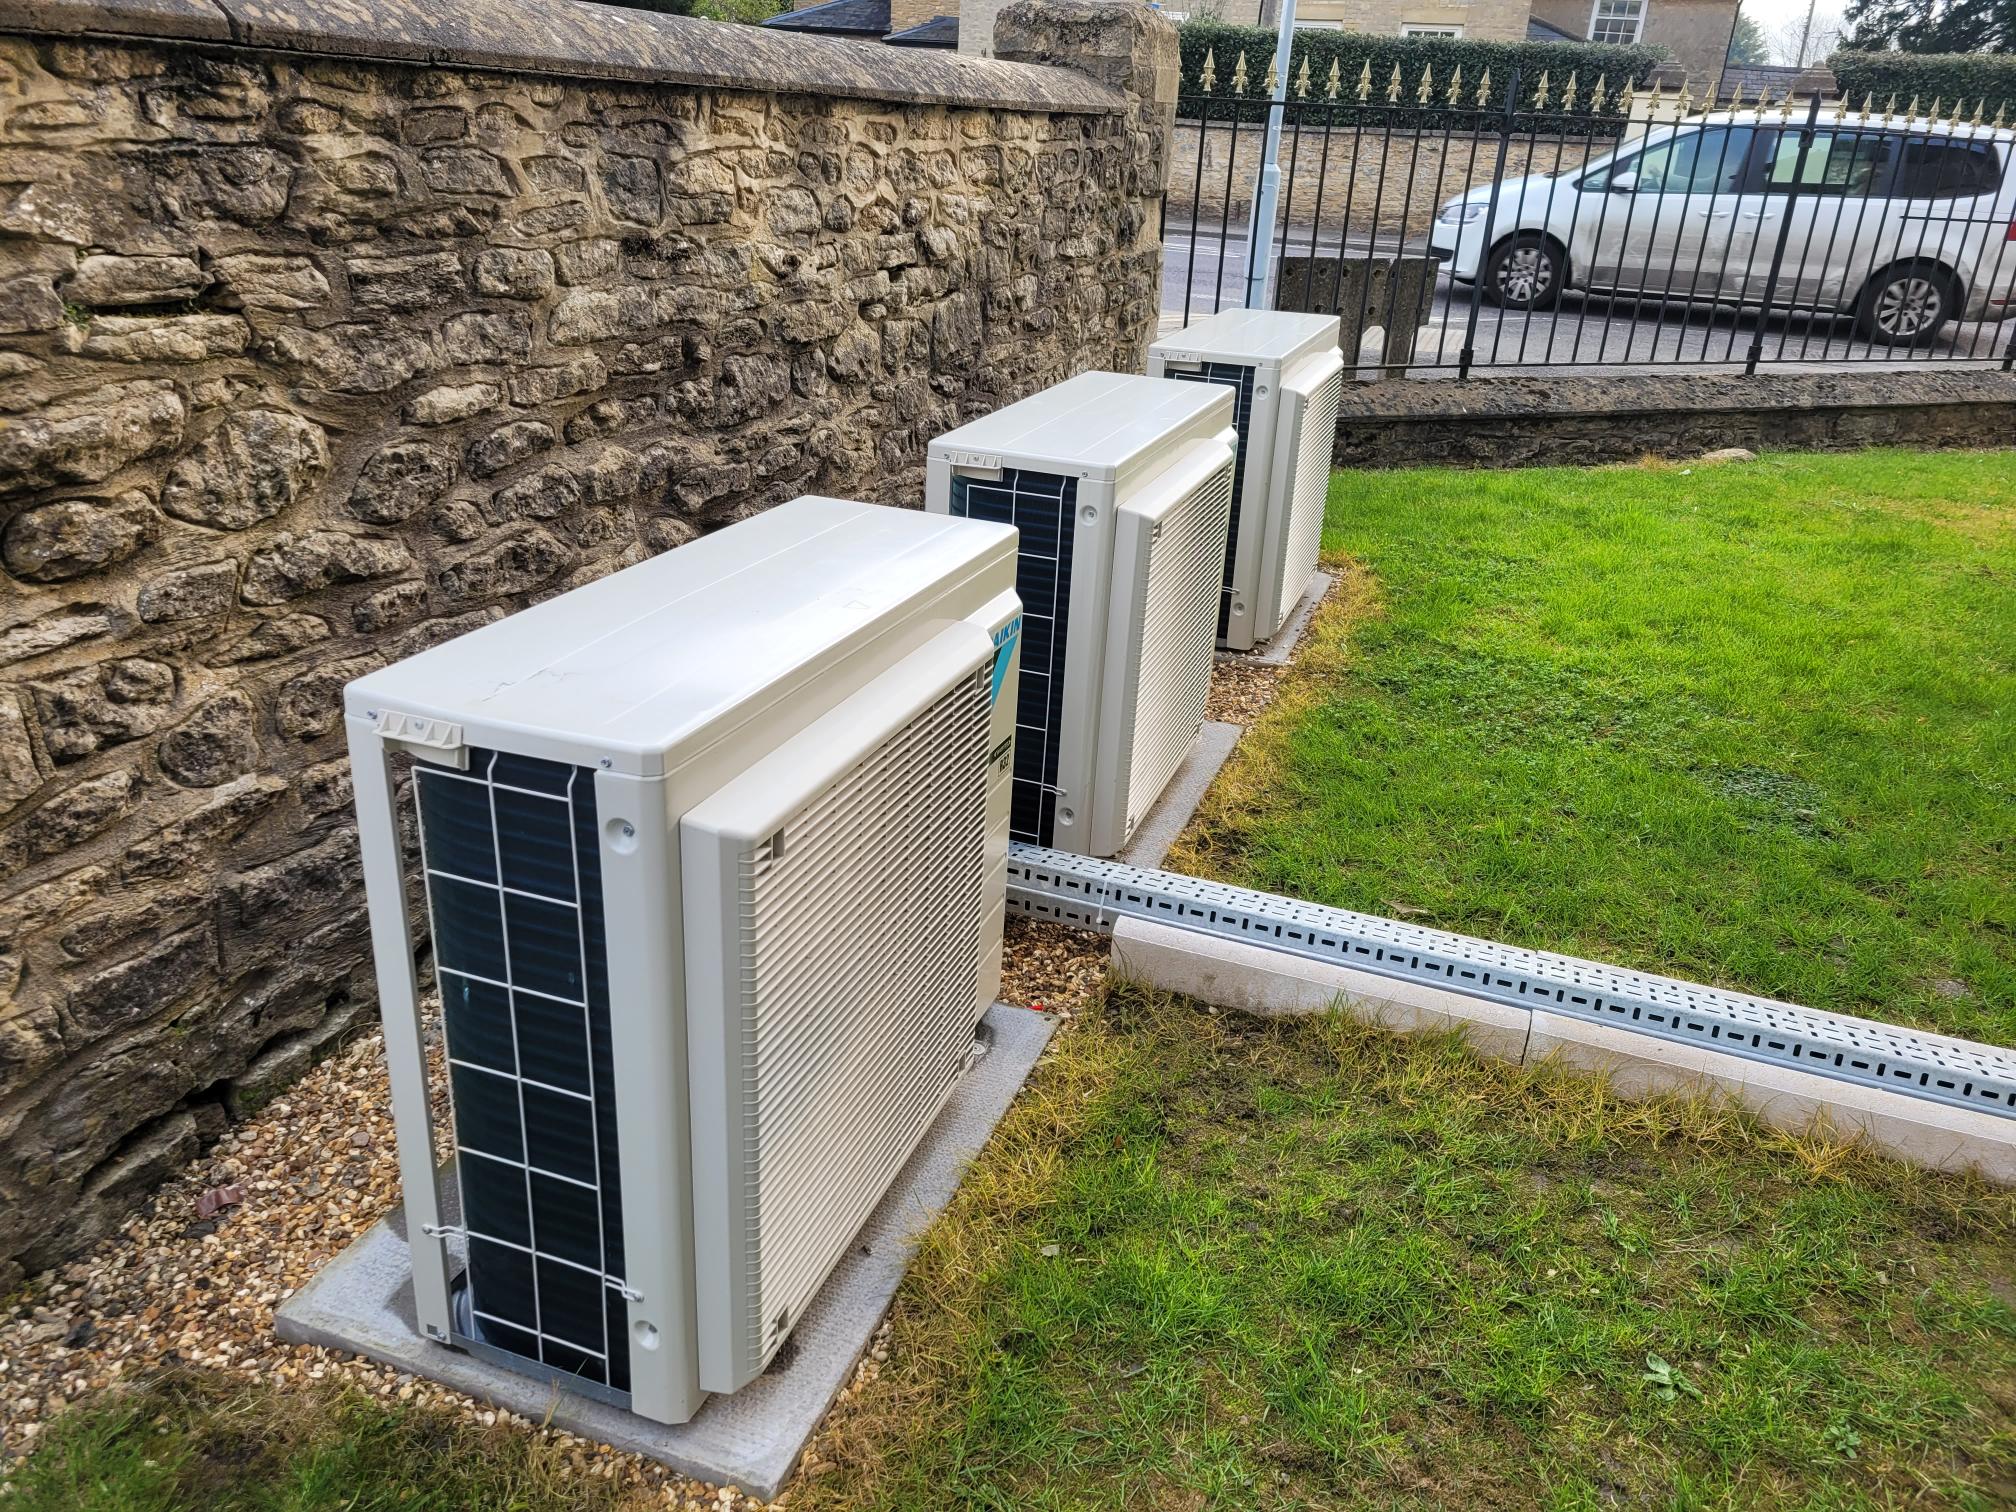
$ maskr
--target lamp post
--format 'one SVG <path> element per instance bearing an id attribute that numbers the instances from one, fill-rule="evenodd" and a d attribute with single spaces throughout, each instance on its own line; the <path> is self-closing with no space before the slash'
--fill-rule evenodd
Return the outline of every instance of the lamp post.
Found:
<path id="1" fill-rule="evenodd" d="M 1281 0 L 1279 33 L 1273 71 L 1273 86 L 1262 147 L 1261 167 L 1249 226 L 1244 305 L 1250 309 L 1267 308 L 1273 242 L 1281 176 L 1278 160 L 1290 68 L 1296 0 Z"/>

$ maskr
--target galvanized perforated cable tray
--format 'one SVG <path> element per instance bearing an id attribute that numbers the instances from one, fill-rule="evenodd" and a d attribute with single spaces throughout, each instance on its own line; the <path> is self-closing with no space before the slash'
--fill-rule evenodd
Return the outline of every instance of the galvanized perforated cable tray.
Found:
<path id="1" fill-rule="evenodd" d="M 1010 847 L 1009 905 L 1028 915 L 1105 931 L 1119 914 L 1148 918 L 1398 980 L 1415 982 L 1504 1004 L 1566 1015 L 1856 1083 L 2016 1119 L 2016 1052 L 1545 952 L 1529 950 L 1201 879 L 1018 844 Z"/>

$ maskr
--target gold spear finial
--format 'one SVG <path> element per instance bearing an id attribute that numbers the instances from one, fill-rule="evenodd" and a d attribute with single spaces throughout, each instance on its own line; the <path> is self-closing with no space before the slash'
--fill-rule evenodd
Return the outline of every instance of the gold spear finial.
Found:
<path id="1" fill-rule="evenodd" d="M 1866 94 L 1859 116 L 1859 123 L 1866 124 L 1872 112 L 1873 106 L 1873 91 Z"/>
<path id="2" fill-rule="evenodd" d="M 1884 119 L 1888 119 L 1897 113 L 1897 95 L 1893 92 L 1889 97 L 1884 108 Z"/>
<path id="3" fill-rule="evenodd" d="M 1391 77 L 1386 93 L 1386 99 L 1389 104 L 1398 104 L 1403 83 L 1400 65 L 1397 61 L 1394 65 Z"/>
<path id="4" fill-rule="evenodd" d="M 1451 79 L 1445 103 L 1452 107 L 1459 107 L 1462 102 L 1462 66 L 1460 62 L 1455 66 Z"/>
<path id="5" fill-rule="evenodd" d="M 1278 74 L 1275 62 L 1270 56 L 1266 73 L 1264 77 L 1263 91 L 1271 98 L 1275 92 L 1278 81 Z"/>
<path id="6" fill-rule="evenodd" d="M 1977 106 L 1970 119 L 1969 125 L 1978 129 L 1984 124 L 1985 112 L 1985 97 L 1981 97 L 1977 102 Z"/>
<path id="7" fill-rule="evenodd" d="M 1633 113 L 1636 102 L 1636 84 L 1627 77 L 1626 84 L 1614 103 L 1614 112 L 1628 120 Z"/>
<path id="8" fill-rule="evenodd" d="M 1572 112 L 1575 108 L 1578 91 L 1578 71 L 1571 70 L 1571 74 L 1564 88 L 1560 106 L 1562 112 Z"/>
<path id="9" fill-rule="evenodd" d="M 1367 59 L 1362 67 L 1357 89 L 1357 99 L 1360 104 L 1364 104 L 1369 100 L 1372 84 L 1370 61 Z"/>
<path id="10" fill-rule="evenodd" d="M 1682 84 L 1676 103 L 1676 120 L 1685 120 L 1692 110 L 1691 84 Z M 1737 97 L 1740 98 L 1740 84 Z M 1732 101 L 1732 109 L 1736 102 Z"/>
<path id="11" fill-rule="evenodd" d="M 1997 112 L 1991 124 L 1996 130 L 2004 129 L 2007 123 L 2007 104 L 1999 104 Z"/>
<path id="12" fill-rule="evenodd" d="M 1943 96 L 1935 96 L 1934 102 L 1926 117 L 1928 123 L 1936 122 L 1943 111 Z"/>
<path id="13" fill-rule="evenodd" d="M 1306 53 L 1302 60 L 1301 67 L 1295 81 L 1295 92 L 1298 98 L 1306 100 L 1309 91 L 1311 80 L 1310 63 Z"/>
<path id="14" fill-rule="evenodd" d="M 1490 103 L 1491 91 L 1491 74 L 1488 65 L 1481 76 L 1475 102 L 1478 108 L 1486 107 Z"/>
<path id="15" fill-rule="evenodd" d="M 1216 81 L 1214 51 L 1208 48 L 1199 79 L 1202 93 L 1210 94 Z"/>
<path id="16" fill-rule="evenodd" d="M 1247 91 L 1248 71 L 1246 55 L 1243 49 L 1238 55 L 1231 81 L 1235 94 L 1243 95 Z"/>
<path id="17" fill-rule="evenodd" d="M 1607 73 L 1601 74 L 1592 92 L 1589 104 L 1590 111 L 1594 114 L 1602 114 L 1608 96 Z"/>
<path id="18" fill-rule="evenodd" d="M 1432 100 L 1432 64 L 1424 67 L 1417 95 L 1417 103 L 1424 106 L 1430 104 Z"/>
<path id="19" fill-rule="evenodd" d="M 1919 106 L 1919 96 L 1914 94 L 1906 108 L 1906 119 L 1907 123 L 1917 117 Z"/>
<path id="20" fill-rule="evenodd" d="M 1536 109 L 1544 111 L 1547 107 L 1550 91 L 1549 72 L 1544 69 L 1538 81 L 1534 104 Z"/>
<path id="21" fill-rule="evenodd" d="M 1341 72 L 1338 60 L 1334 57 L 1327 78 L 1327 98 L 1334 101 L 1338 98 L 1341 87 Z"/>

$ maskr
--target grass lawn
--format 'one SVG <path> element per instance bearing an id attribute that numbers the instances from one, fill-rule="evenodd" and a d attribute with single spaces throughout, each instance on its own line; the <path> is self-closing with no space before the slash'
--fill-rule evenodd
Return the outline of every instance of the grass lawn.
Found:
<path id="1" fill-rule="evenodd" d="M 1355 571 L 1272 713 L 1247 737 L 1172 865 L 1279 892 L 2007 1044 L 2016 1042 L 2016 453 L 1777 456 L 1735 467 L 1340 474 L 1332 486 L 1325 546 Z"/>

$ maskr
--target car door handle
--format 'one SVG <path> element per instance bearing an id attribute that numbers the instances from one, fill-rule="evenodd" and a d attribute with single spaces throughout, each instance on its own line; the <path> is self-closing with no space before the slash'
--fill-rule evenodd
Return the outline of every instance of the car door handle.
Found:
<path id="1" fill-rule="evenodd" d="M 1728 210 L 1705 209 L 1699 212 L 1702 218 L 1711 219 L 1723 219 L 1728 218 L 1734 213 Z"/>
<path id="2" fill-rule="evenodd" d="M 1759 210 L 1752 210 L 1743 212 L 1743 219 L 1760 220 L 1764 218 L 1766 212 Z"/>

